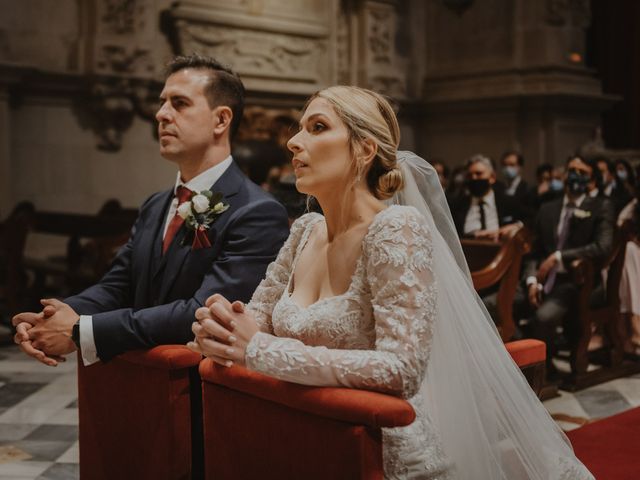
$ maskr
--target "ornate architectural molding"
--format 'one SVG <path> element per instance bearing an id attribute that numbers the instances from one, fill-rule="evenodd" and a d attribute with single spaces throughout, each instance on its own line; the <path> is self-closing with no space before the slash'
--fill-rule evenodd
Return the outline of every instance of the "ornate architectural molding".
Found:
<path id="1" fill-rule="evenodd" d="M 331 58 L 333 28 L 328 17 L 324 24 L 322 16 L 315 18 L 301 15 L 297 19 L 295 11 L 283 15 L 282 10 L 273 11 L 266 6 L 278 4 L 277 0 L 266 0 L 262 2 L 210 2 L 184 1 L 176 2 L 168 12 L 170 20 L 175 53 L 187 53 L 196 52 L 212 56 L 231 65 L 242 77 L 245 84 L 249 90 L 270 93 L 289 93 L 307 95 L 324 86 L 335 83 L 334 72 Z M 319 8 L 317 3 L 308 1 L 309 9 Z M 324 3 L 329 9 L 334 4 L 333 0 Z M 298 5 L 291 10 L 301 10 Z"/>
<path id="2" fill-rule="evenodd" d="M 187 52 L 195 51 L 228 61 L 243 76 L 259 77 L 315 84 L 323 75 L 322 67 L 326 60 L 328 47 L 326 39 L 307 38 L 297 35 L 284 35 L 267 32 L 253 31 L 245 31 L 230 27 L 220 27 L 213 28 L 205 24 L 194 24 L 180 19 L 176 24 L 179 32 L 181 51 Z"/>
<path id="3" fill-rule="evenodd" d="M 94 78 L 85 98 L 81 98 L 74 107 L 82 125 L 92 130 L 96 138 L 97 148 L 104 151 L 115 152 L 120 150 L 124 132 L 129 129 L 136 115 L 146 119 L 152 120 L 157 106 L 157 97 L 161 87 L 159 83 L 155 82 L 113 77 Z M 155 133 L 155 121 L 152 127 Z"/>
<path id="4" fill-rule="evenodd" d="M 343 0 L 337 16 L 336 47 L 338 80 L 342 83 L 355 83 L 397 98 L 404 98 L 408 96 L 406 69 L 400 60 L 397 49 L 396 40 L 397 25 L 399 19 L 397 2 L 386 0 Z"/>
<path id="5" fill-rule="evenodd" d="M 93 35 L 88 53 L 88 67 L 91 73 L 108 75 L 131 76 L 146 78 L 153 78 L 156 73 L 156 67 L 152 53 L 154 46 L 154 30 L 157 24 L 156 13 L 152 0 L 92 0 L 94 4 L 94 15 L 86 20 L 95 26 Z"/>

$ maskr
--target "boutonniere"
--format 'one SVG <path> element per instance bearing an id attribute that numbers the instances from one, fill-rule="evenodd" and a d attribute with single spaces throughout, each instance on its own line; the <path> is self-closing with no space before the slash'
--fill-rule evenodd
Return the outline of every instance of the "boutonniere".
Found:
<path id="1" fill-rule="evenodd" d="M 573 213 L 573 216 L 579 219 L 583 219 L 588 218 L 591 216 L 591 212 L 589 211 L 576 208 Z"/>
<path id="2" fill-rule="evenodd" d="M 193 192 L 189 200 L 181 204 L 178 208 L 177 213 L 185 222 L 187 229 L 193 232 L 192 249 L 194 250 L 211 246 L 207 232 L 217 217 L 230 207 L 222 202 L 223 195 L 219 192 L 214 193 L 209 190 L 204 190 L 200 192 Z M 182 245 L 186 244 L 190 235 L 183 240 Z"/>

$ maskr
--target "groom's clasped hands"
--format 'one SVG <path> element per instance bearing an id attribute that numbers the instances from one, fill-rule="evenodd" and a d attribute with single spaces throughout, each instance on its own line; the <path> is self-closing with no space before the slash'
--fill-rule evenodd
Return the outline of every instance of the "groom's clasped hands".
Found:
<path id="1" fill-rule="evenodd" d="M 246 310 L 244 304 L 239 301 L 230 302 L 220 294 L 214 294 L 205 301 L 205 306 L 197 309 L 195 315 L 197 322 L 193 322 L 192 329 L 195 336 L 194 341 L 188 343 L 187 347 L 210 358 L 218 364 L 229 367 L 234 364 L 244 365 L 246 348 L 253 336 L 260 330 L 251 312 Z"/>

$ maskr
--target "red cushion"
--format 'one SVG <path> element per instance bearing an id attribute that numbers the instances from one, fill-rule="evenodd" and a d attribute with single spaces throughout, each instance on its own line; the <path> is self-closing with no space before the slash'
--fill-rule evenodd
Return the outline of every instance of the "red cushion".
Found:
<path id="1" fill-rule="evenodd" d="M 96 480 L 121 478 L 164 479 L 188 478 L 191 471 L 191 419 L 189 369 L 198 365 L 201 356 L 181 346 L 162 346 L 146 351 L 129 352 L 106 363 L 100 362 L 85 368 L 79 358 L 78 379 L 78 394 L 81 478 Z"/>
<path id="2" fill-rule="evenodd" d="M 545 343 L 539 340 L 529 339 L 519 340 L 506 343 L 505 346 L 515 362 L 519 367 L 523 367 L 542 362 L 544 362 L 546 358 L 546 347 Z"/>
<path id="3" fill-rule="evenodd" d="M 219 366 L 209 359 L 200 363 L 200 374 L 203 381 L 224 385 L 244 393 L 320 416 L 375 427 L 385 427 L 404 426 L 413 422 L 416 414 L 409 403 L 399 398 L 375 392 L 346 388 L 312 387 L 282 381 L 236 366 L 229 368 Z"/>
<path id="4" fill-rule="evenodd" d="M 254 478 L 263 480 L 288 479 L 322 480 L 338 478 L 353 479 L 383 479 L 381 427 L 407 425 L 414 420 L 415 414 L 410 404 L 404 400 L 375 392 L 344 388 L 311 387 L 285 382 L 236 366 L 229 368 L 220 367 L 207 358 L 200 365 L 200 372 L 203 382 L 203 399 L 205 467 L 206 478 L 211 480 Z"/>

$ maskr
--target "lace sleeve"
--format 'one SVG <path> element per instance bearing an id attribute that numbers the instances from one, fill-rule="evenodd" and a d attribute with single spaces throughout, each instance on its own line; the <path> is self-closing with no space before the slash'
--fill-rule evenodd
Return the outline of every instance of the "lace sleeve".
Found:
<path id="1" fill-rule="evenodd" d="M 274 306 L 282 294 L 287 285 L 292 269 L 292 265 L 295 254 L 301 239 L 305 236 L 305 232 L 317 222 L 320 215 L 313 213 L 302 216 L 292 224 L 290 234 L 274 261 L 268 266 L 265 277 L 258 286 L 252 296 L 247 308 L 254 313 L 256 321 L 263 332 L 272 332 L 271 317 Z"/>
<path id="2" fill-rule="evenodd" d="M 410 208 L 396 207 L 397 214 L 388 215 L 372 226 L 363 243 L 366 274 L 370 287 L 376 335 L 375 350 L 340 350 L 308 346 L 296 339 L 276 337 L 266 333 L 257 333 L 247 347 L 246 363 L 249 368 L 286 381 L 319 386 L 342 386 L 375 390 L 408 398 L 414 396 L 419 389 L 426 368 L 436 310 L 436 290 L 431 268 L 432 262 L 431 238 L 423 220 L 416 211 Z"/>

